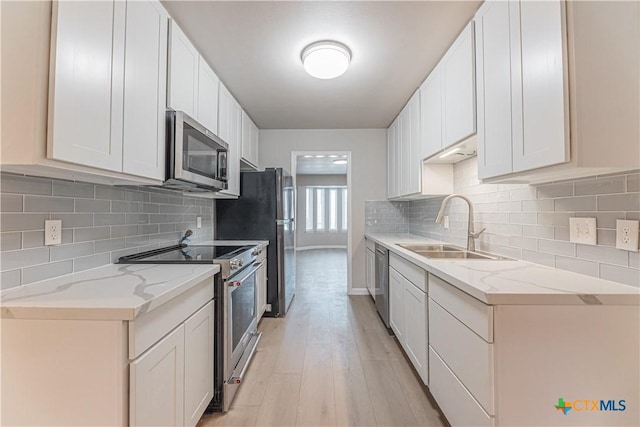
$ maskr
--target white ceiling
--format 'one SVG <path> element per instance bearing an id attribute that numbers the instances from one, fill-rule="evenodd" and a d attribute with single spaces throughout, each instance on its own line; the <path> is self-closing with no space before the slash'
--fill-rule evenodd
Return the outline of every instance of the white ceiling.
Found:
<path id="1" fill-rule="evenodd" d="M 347 164 L 341 165 L 333 164 L 333 161 L 339 159 L 346 159 L 346 156 L 340 155 L 298 155 L 296 161 L 296 174 L 301 175 L 345 175 L 347 172 Z"/>
<path id="2" fill-rule="evenodd" d="M 427 75 L 478 8 L 481 1 L 256 1 L 163 1 L 165 7 L 191 39 L 225 84 L 260 128 L 273 129 L 386 128 Z M 304 72 L 300 58 L 301 51 L 308 44 L 326 38 L 347 44 L 352 52 L 352 64 L 343 76 L 330 80 L 315 79 Z"/>

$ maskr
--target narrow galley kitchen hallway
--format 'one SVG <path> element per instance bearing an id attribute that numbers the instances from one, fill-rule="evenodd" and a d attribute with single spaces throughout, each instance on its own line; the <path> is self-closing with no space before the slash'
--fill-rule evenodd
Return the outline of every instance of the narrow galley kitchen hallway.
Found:
<path id="1" fill-rule="evenodd" d="M 442 426 L 447 423 L 413 371 L 393 337 L 388 335 L 377 315 L 370 296 L 348 296 L 346 289 L 346 254 L 344 249 L 317 249 L 297 252 L 297 293 L 286 318 L 263 318 L 259 326 L 264 335 L 230 411 L 225 414 L 205 414 L 197 427 L 224 426 Z"/>

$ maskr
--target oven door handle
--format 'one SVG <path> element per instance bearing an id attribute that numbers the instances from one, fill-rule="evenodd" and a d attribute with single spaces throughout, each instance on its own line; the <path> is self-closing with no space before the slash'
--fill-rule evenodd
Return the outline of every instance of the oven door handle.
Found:
<path id="1" fill-rule="evenodd" d="M 244 282 L 249 278 L 262 266 L 263 262 L 259 262 L 261 263 L 256 263 L 252 265 L 249 272 L 242 279 L 238 280 L 234 280 L 227 282 L 228 286 L 232 288 L 237 288 L 241 286 L 243 282 Z"/>

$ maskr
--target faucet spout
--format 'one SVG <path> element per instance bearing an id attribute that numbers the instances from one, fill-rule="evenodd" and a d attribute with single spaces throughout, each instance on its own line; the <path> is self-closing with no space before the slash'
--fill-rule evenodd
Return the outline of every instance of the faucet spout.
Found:
<path id="1" fill-rule="evenodd" d="M 444 216 L 444 211 L 450 200 L 454 198 L 458 198 L 463 200 L 467 203 L 468 207 L 468 219 L 467 242 L 467 251 L 475 251 L 475 241 L 485 229 L 484 229 L 477 233 L 476 234 L 474 230 L 473 213 L 473 209 L 472 202 L 466 197 L 462 195 L 456 194 L 451 194 L 443 199 L 440 209 L 436 218 L 435 223 L 442 223 Z"/>

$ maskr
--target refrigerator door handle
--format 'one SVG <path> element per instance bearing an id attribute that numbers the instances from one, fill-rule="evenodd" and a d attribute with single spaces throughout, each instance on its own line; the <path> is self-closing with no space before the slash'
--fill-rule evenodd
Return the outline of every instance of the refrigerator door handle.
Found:
<path id="1" fill-rule="evenodd" d="M 276 224 L 279 225 L 284 225 L 288 224 L 293 221 L 292 219 L 288 219 L 284 220 L 278 219 L 280 220 L 276 220 Z"/>

